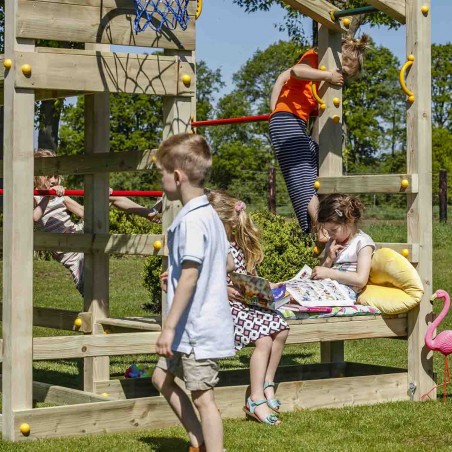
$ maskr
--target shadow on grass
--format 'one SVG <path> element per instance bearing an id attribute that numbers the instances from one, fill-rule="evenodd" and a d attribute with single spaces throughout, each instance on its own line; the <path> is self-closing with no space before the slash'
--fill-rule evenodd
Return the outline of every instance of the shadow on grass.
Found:
<path id="1" fill-rule="evenodd" d="M 143 437 L 139 437 L 138 440 L 152 447 L 151 451 L 162 452 L 168 452 L 183 451 L 188 450 L 189 445 L 188 442 L 183 440 L 179 438 L 167 438 Z"/>

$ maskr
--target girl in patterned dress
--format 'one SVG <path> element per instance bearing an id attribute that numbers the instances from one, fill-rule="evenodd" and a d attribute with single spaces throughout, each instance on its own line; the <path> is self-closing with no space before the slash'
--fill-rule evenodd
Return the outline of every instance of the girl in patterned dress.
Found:
<path id="1" fill-rule="evenodd" d="M 250 396 L 244 409 L 246 413 L 261 422 L 277 426 L 280 422 L 274 413 L 279 411 L 281 404 L 275 397 L 274 390 L 274 378 L 289 331 L 289 327 L 286 321 L 275 311 L 245 304 L 242 296 L 228 278 L 228 293 L 235 332 L 235 344 L 237 351 L 249 344 L 253 343 L 255 348 L 250 359 Z M 263 253 L 261 245 L 259 232 L 247 213 L 245 203 L 224 193 L 211 191 L 208 195 L 209 200 L 223 222 L 230 244 L 230 252 L 234 258 L 235 272 L 256 275 L 256 267 L 263 259 Z"/>
<path id="2" fill-rule="evenodd" d="M 77 223 L 73 222 L 70 215 L 72 213 L 83 219 L 84 215 L 84 207 L 70 197 L 64 195 L 65 189 L 61 185 L 62 177 L 57 175 L 36 176 L 34 181 L 35 189 L 54 189 L 57 195 L 45 196 L 34 196 L 34 202 L 33 219 L 38 230 L 55 233 L 83 233 L 83 220 Z M 84 254 L 76 252 L 64 252 L 54 251 L 51 255 L 69 270 L 78 291 L 83 297 L 83 274 Z M 143 207 L 126 197 L 111 197 L 109 199 L 112 205 L 130 214 L 136 214 L 155 222 L 160 222 L 158 215 L 161 205 L 161 200 L 151 209 Z M 35 158 L 52 157 L 57 156 L 53 151 L 41 149 L 35 152 Z"/>

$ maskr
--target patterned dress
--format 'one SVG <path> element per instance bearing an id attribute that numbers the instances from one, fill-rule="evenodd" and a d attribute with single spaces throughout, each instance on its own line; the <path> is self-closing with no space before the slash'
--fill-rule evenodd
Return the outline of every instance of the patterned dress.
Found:
<path id="1" fill-rule="evenodd" d="M 247 306 L 242 303 L 229 300 L 234 324 L 235 342 L 235 349 L 239 350 L 260 338 L 278 333 L 289 328 L 287 322 L 280 314 L 275 311 L 253 306 Z M 234 259 L 235 265 L 235 272 L 242 273 L 247 273 L 245 260 L 243 251 L 233 241 L 230 245 L 230 251 Z"/>

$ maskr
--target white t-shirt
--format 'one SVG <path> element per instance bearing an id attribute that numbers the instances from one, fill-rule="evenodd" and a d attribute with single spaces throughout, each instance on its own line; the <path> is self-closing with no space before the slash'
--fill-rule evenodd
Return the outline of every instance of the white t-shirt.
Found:
<path id="1" fill-rule="evenodd" d="M 199 264 L 199 275 L 195 290 L 187 308 L 177 325 L 172 350 L 189 354 L 193 350 L 196 359 L 212 359 L 233 356 L 235 352 L 234 343 L 234 328 L 227 295 L 226 278 L 226 267 L 229 245 L 223 225 L 217 214 L 208 201 L 207 197 L 203 195 L 189 201 L 180 211 L 168 230 L 168 245 L 169 251 L 168 274 L 168 313 L 171 306 L 181 273 L 183 261 L 192 261 Z"/>
<path id="2" fill-rule="evenodd" d="M 358 230 L 357 234 L 346 244 L 342 250 L 338 252 L 336 259 L 332 267 L 334 269 L 342 271 L 347 271 L 356 272 L 357 268 L 358 254 L 364 247 L 369 246 L 375 251 L 375 243 L 369 235 L 360 230 Z M 328 254 L 332 241 L 329 241 L 326 246 L 325 250 L 325 254 Z"/>

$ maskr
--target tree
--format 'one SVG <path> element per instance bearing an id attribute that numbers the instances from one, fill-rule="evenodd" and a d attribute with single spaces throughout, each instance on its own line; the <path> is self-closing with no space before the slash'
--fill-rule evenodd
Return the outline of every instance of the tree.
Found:
<path id="1" fill-rule="evenodd" d="M 451 97 L 452 75 L 452 44 L 449 43 L 444 45 L 432 45 L 432 119 L 434 126 L 446 128 L 452 132 L 452 102 Z"/>

